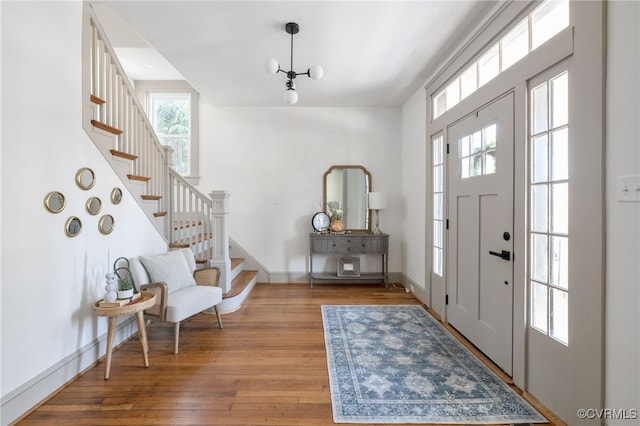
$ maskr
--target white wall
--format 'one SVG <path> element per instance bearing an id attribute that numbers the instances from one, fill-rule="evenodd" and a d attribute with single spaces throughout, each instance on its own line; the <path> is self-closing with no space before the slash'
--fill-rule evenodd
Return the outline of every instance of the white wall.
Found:
<path id="1" fill-rule="evenodd" d="M 105 352 L 104 348 L 89 350 L 106 332 L 106 318 L 95 318 L 91 305 L 103 295 L 108 259 L 166 250 L 166 245 L 126 191 L 122 204 L 112 205 L 108 198 L 113 187 L 123 186 L 83 130 L 81 119 L 81 42 L 82 2 L 61 1 L 57 2 L 1 2 L 2 62 L 1 196 L 2 200 L 1 225 L 1 372 L 2 424 L 6 423 L 78 373 L 80 367 L 71 361 L 81 353 L 84 368 Z M 99 216 L 90 216 L 83 208 L 89 196 L 98 196 L 103 202 L 103 213 L 113 214 L 116 223 L 114 232 L 106 237 L 99 233 L 97 227 Z M 67 198 L 67 207 L 59 214 L 48 213 L 43 206 L 44 195 L 53 190 L 61 191 Z M 75 185 L 75 172 L 82 167 L 92 167 L 97 177 L 95 187 L 85 192 Z M 62 227 L 70 215 L 78 216 L 84 225 L 81 234 L 74 238 L 67 237 Z M 56 383 L 48 383 L 32 395 L 28 389 L 54 377 L 53 370 L 65 370 Z"/>
<path id="2" fill-rule="evenodd" d="M 402 187 L 402 218 L 404 238 L 402 242 L 402 271 L 413 285 L 424 290 L 429 289 L 425 282 L 426 270 L 430 270 L 430 259 L 426 259 L 425 244 L 430 239 L 426 220 L 431 216 L 426 209 L 426 198 L 432 188 L 426 184 L 431 181 L 427 173 L 427 147 L 426 124 L 427 116 L 425 92 L 421 87 L 402 107 L 402 165 L 401 169 Z M 432 303 L 428 299 L 423 301 L 428 304 Z"/>
<path id="3" fill-rule="evenodd" d="M 640 417 L 640 207 L 640 203 L 625 203 L 617 201 L 617 176 L 640 175 L 640 60 L 640 2 L 613 1 L 608 3 L 608 29 L 607 106 L 606 163 L 607 195 L 606 202 L 607 226 L 606 352 L 605 407 L 615 409 L 635 409 Z M 639 424 L 637 419 L 611 420 L 608 424 Z"/>
<path id="4" fill-rule="evenodd" d="M 372 190 L 388 192 L 388 208 L 380 213 L 380 228 L 390 234 L 389 269 L 393 273 L 401 270 L 402 213 L 400 167 L 400 108 L 327 108 L 293 107 L 217 108 L 201 104 L 200 148 L 201 152 L 201 191 L 207 193 L 215 188 L 230 191 L 230 236 L 273 274 L 284 273 L 308 273 L 309 234 L 312 230 L 311 219 L 314 213 L 322 209 L 323 174 L 333 165 L 362 165 L 372 173 Z"/>

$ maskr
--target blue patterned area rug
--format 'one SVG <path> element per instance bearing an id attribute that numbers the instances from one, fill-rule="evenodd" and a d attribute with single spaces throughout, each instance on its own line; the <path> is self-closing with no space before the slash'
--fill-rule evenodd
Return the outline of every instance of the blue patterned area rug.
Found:
<path id="1" fill-rule="evenodd" d="M 417 305 L 344 306 L 322 305 L 322 311 L 329 372 L 334 423 L 414 423 L 481 424 L 544 423 L 548 421 L 480 361 L 423 308 Z"/>

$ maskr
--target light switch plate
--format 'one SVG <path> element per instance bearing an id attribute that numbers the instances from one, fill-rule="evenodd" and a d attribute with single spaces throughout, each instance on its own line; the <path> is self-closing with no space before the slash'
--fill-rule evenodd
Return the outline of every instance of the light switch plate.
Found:
<path id="1" fill-rule="evenodd" d="M 628 175 L 626 176 L 618 176 L 617 191 L 618 196 L 617 197 L 618 201 L 625 202 L 640 202 L 640 175 Z"/>

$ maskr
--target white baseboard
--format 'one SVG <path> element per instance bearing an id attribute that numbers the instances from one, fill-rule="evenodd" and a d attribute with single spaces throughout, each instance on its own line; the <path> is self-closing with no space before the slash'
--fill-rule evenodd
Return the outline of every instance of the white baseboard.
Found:
<path id="1" fill-rule="evenodd" d="M 52 366 L 24 384 L 2 397 L 0 402 L 1 424 L 5 426 L 19 419 L 48 398 L 64 385 L 78 377 L 81 373 L 95 365 L 106 354 L 106 333 L 105 333 Z M 114 341 L 114 346 L 119 345 L 138 331 L 133 317 L 117 325 Z"/>

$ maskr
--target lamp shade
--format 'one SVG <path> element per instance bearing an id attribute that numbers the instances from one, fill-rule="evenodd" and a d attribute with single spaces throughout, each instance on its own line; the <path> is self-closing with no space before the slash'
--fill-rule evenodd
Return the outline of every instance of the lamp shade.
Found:
<path id="1" fill-rule="evenodd" d="M 386 209 L 387 207 L 387 198 L 386 193 L 382 192 L 369 192 L 368 197 L 369 209 L 375 210 Z"/>

